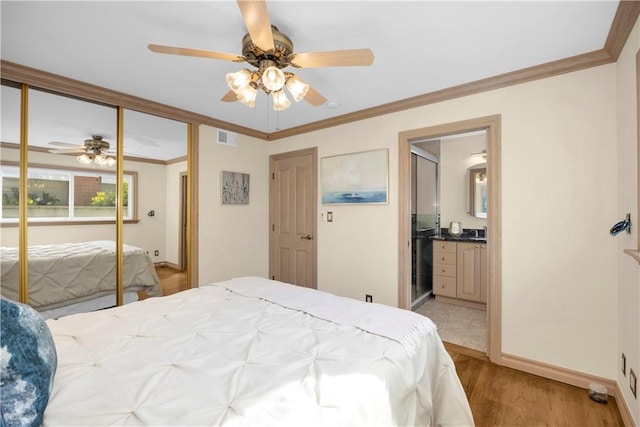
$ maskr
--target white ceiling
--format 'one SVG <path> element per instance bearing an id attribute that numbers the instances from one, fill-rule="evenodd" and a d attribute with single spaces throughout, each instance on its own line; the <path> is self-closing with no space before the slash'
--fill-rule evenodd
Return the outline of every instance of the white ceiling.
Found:
<path id="1" fill-rule="evenodd" d="M 376 57 L 370 67 L 340 67 L 293 70 L 338 108 L 314 107 L 303 101 L 278 114 L 271 110 L 264 93 L 259 94 L 255 108 L 251 109 L 239 103 L 224 103 L 219 100 L 228 90 L 224 76 L 247 65 L 218 60 L 151 53 L 146 46 L 151 43 L 241 54 L 241 38 L 246 32 L 236 1 L 150 1 L 68 2 L 3 1 L 1 5 L 1 55 L 3 59 L 173 106 L 260 131 L 269 133 L 346 114 L 454 86 L 603 48 L 618 5 L 618 1 L 466 1 L 271 1 L 267 3 L 271 22 L 294 41 L 294 52 L 370 48 Z"/>

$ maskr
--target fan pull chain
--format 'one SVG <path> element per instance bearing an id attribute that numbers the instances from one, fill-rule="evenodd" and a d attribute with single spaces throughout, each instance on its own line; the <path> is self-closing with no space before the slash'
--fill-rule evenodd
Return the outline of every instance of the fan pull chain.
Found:
<path id="1" fill-rule="evenodd" d="M 266 115 L 267 121 L 266 125 L 267 131 L 268 133 L 270 129 L 270 119 L 269 110 L 270 102 L 270 98 L 268 95 L 266 98 Z"/>

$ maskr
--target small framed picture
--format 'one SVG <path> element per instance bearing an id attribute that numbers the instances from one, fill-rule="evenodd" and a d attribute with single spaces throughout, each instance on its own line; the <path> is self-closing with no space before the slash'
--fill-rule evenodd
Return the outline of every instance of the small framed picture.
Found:
<path id="1" fill-rule="evenodd" d="M 222 204 L 249 204 L 250 194 L 250 175 L 245 173 L 236 172 L 222 171 Z"/>

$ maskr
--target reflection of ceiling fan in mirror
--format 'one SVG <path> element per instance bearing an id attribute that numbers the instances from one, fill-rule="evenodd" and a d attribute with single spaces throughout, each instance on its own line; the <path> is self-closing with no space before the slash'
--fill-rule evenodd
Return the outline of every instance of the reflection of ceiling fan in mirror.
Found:
<path id="1" fill-rule="evenodd" d="M 342 66 L 363 66 L 372 64 L 374 57 L 371 49 L 361 49 L 297 53 L 293 53 L 293 43 L 288 37 L 271 24 L 265 0 L 257 1 L 247 1 L 237 0 L 238 5 L 249 33 L 242 38 L 242 55 L 151 44 L 147 47 L 153 52 L 216 59 L 237 62 L 246 62 L 256 68 L 255 70 L 244 69 L 234 73 L 227 74 L 226 79 L 231 91 L 222 97 L 222 101 L 229 102 L 238 100 L 249 107 L 254 107 L 258 89 L 273 96 L 273 109 L 279 111 L 288 108 L 291 104 L 284 91 L 285 86 L 296 102 L 304 99 L 314 106 L 323 105 L 327 100 L 318 92 L 293 73 L 281 71 L 286 67 L 307 68 Z"/>
<path id="2" fill-rule="evenodd" d="M 49 153 L 60 154 L 83 153 L 75 158 L 84 165 L 90 165 L 92 162 L 101 167 L 113 167 L 117 162 L 107 154 L 116 154 L 113 152 L 109 151 L 111 145 L 106 141 L 104 141 L 102 136 L 97 135 L 93 135 L 92 138 L 84 141 L 84 145 L 78 145 L 64 142 L 52 141 L 48 143 L 51 145 L 66 147 L 70 147 L 71 148 L 57 149 L 50 149 Z"/>

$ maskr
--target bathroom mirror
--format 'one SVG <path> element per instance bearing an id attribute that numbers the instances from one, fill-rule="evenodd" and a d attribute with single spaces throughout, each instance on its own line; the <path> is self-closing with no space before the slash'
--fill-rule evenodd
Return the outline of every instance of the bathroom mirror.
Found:
<path id="1" fill-rule="evenodd" d="M 477 218 L 487 218 L 487 179 L 486 166 L 476 165 L 469 168 L 470 186 L 469 184 L 470 204 L 470 209 L 469 214 Z"/>

